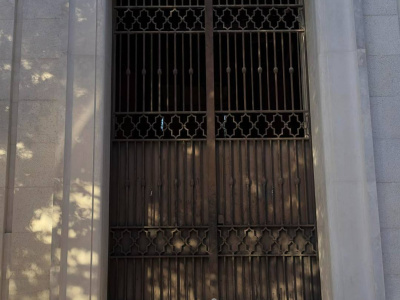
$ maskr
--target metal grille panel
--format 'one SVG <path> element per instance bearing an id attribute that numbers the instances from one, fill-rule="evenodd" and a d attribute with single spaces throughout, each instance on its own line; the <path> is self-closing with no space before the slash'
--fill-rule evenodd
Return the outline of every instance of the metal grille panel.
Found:
<path id="1" fill-rule="evenodd" d="M 114 7 L 114 78 L 110 204 L 109 299 L 211 299 L 296 300 L 321 299 L 319 277 L 317 241 L 307 86 L 304 13 L 302 0 L 211 0 L 116 0 Z"/>

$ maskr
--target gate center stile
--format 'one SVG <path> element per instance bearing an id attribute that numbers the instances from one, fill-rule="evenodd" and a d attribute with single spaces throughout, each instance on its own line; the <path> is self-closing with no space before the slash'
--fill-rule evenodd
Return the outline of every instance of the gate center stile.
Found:
<path id="1" fill-rule="evenodd" d="M 321 299 L 318 259 L 313 172 L 308 104 L 303 0 L 115 0 L 114 10 L 112 143 L 111 160 L 109 270 L 108 299 L 195 300 L 298 300 Z"/>

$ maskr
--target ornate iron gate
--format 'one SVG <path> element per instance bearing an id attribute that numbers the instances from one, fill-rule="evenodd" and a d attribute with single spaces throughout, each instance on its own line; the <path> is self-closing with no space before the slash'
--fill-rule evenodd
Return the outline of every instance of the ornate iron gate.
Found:
<path id="1" fill-rule="evenodd" d="M 308 105 L 303 1 L 297 0 L 114 0 L 114 81 L 112 154 L 111 161 L 109 279 L 109 299 L 221 299 L 230 300 L 321 299 L 320 292 L 312 163 Z"/>

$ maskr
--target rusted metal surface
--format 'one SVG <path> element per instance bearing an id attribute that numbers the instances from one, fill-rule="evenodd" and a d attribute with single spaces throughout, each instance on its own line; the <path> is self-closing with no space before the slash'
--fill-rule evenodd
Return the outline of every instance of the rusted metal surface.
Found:
<path id="1" fill-rule="evenodd" d="M 320 290 L 314 194 L 306 72 L 305 33 L 302 2 L 298 0 L 252 0 L 244 2 L 235 0 L 116 0 L 114 7 L 114 81 L 110 208 L 109 299 L 233 299 L 240 300 L 321 299 Z"/>

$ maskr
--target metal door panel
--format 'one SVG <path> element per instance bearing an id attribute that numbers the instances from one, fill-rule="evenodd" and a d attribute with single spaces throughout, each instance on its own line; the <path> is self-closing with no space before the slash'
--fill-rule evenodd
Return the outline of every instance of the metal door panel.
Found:
<path id="1" fill-rule="evenodd" d="M 244 2 L 239 0 L 116 0 L 114 6 L 113 115 L 110 197 L 109 299 L 267 299 L 321 299 L 320 288 L 308 101 L 303 4 L 301 0 L 252 0 Z"/>

